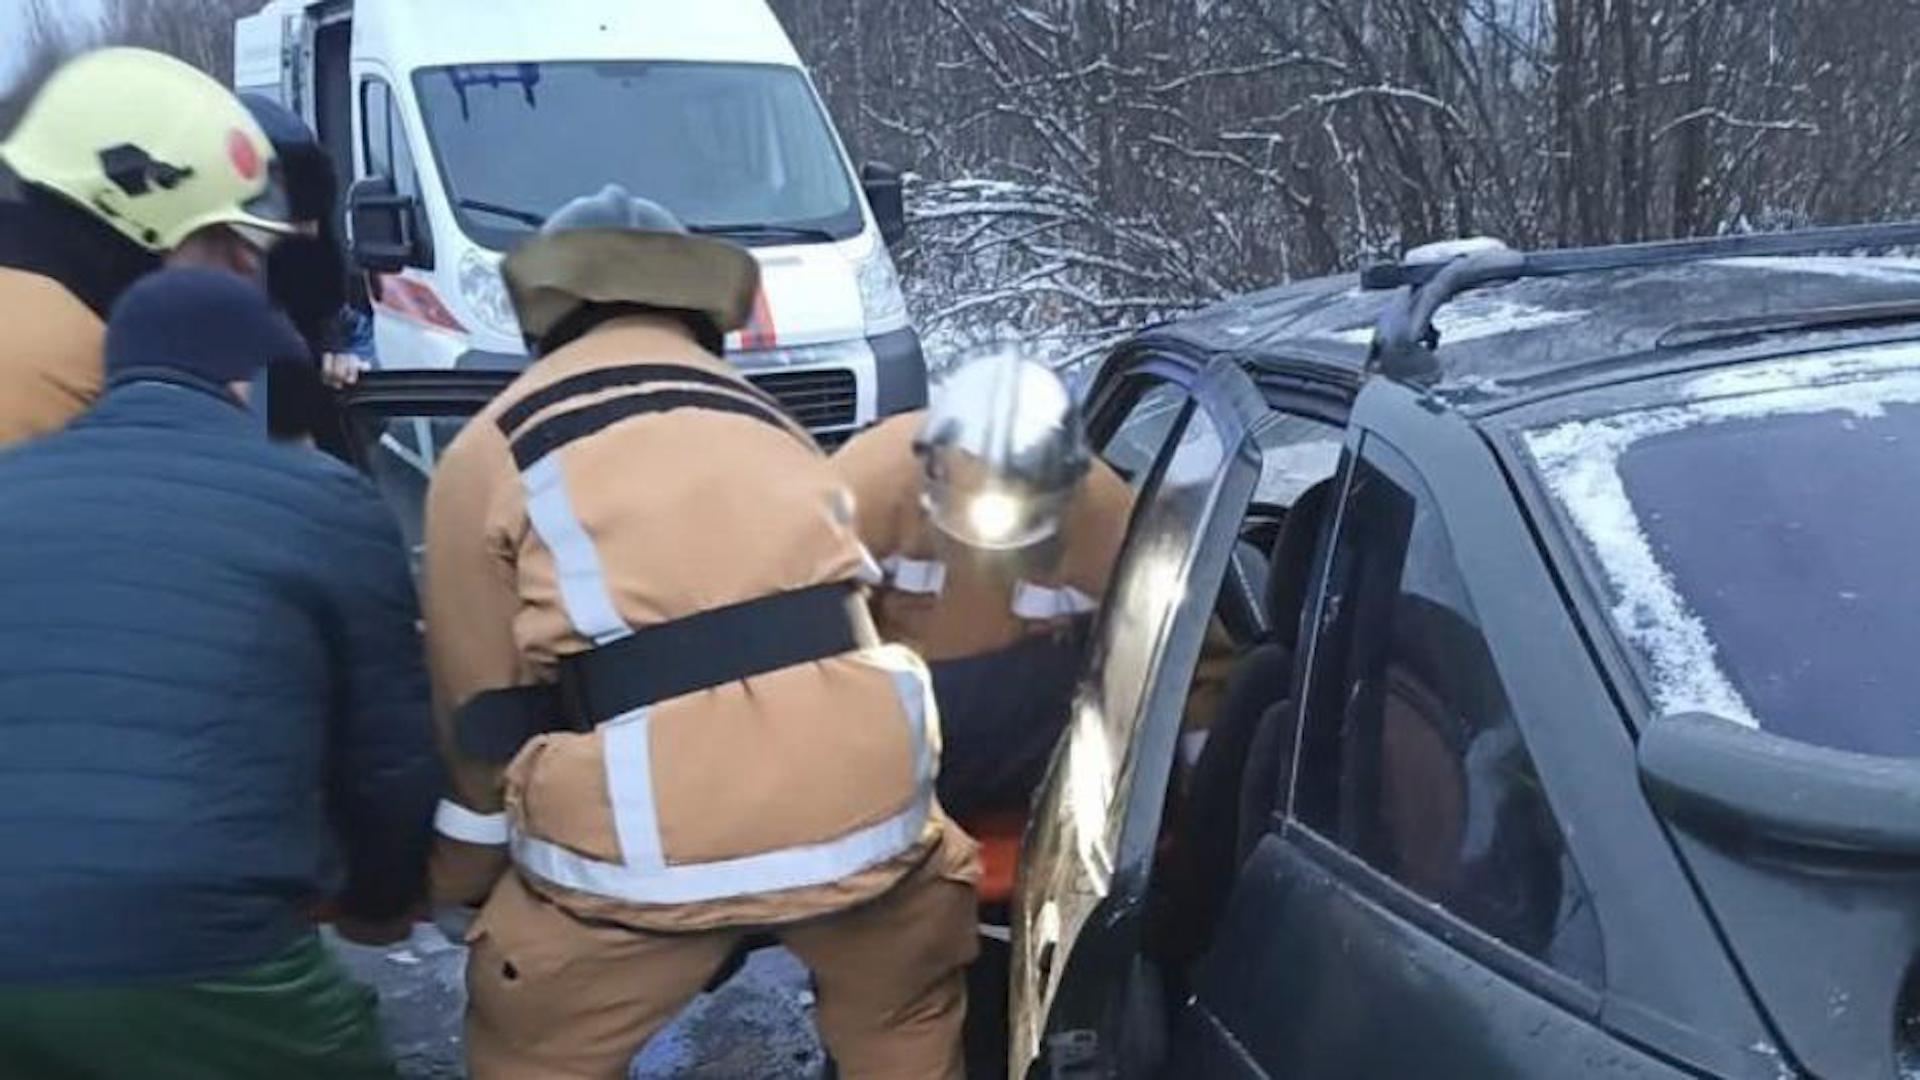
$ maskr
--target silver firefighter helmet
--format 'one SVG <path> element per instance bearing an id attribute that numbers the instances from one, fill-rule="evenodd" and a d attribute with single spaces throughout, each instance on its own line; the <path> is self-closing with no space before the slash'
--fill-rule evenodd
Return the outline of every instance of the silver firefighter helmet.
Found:
<path id="1" fill-rule="evenodd" d="M 923 505 L 938 530 L 965 547 L 984 552 L 1016 552 L 1056 540 L 1066 509 L 1090 466 L 1090 452 L 1079 406 L 1063 379 L 1048 366 L 1018 355 L 1002 353 L 967 362 L 936 387 L 926 419 L 915 445 L 924 473 Z"/>

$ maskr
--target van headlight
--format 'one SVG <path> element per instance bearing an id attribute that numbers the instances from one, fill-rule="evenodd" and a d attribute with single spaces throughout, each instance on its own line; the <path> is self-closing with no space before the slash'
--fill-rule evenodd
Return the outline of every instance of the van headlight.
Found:
<path id="1" fill-rule="evenodd" d="M 469 248 L 464 254 L 459 265 L 458 279 L 461 296 L 468 308 L 486 329 L 516 340 L 521 337 L 521 329 L 497 262 L 475 250 Z"/>
<path id="2" fill-rule="evenodd" d="M 899 276 L 885 245 L 876 244 L 872 254 L 859 264 L 858 279 L 867 332 L 871 336 L 902 330 L 908 327 L 908 315 Z"/>

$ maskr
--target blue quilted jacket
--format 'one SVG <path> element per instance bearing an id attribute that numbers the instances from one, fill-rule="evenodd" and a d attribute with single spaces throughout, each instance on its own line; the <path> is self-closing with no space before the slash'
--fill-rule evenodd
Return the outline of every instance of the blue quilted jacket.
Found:
<path id="1" fill-rule="evenodd" d="M 183 376 L 120 385 L 67 430 L 0 454 L 0 984 L 121 983 L 198 978 L 239 970 L 274 957 L 311 932 L 311 908 L 330 895 L 349 913 L 375 919 L 405 912 L 421 893 L 431 812 L 441 784 L 431 740 L 416 602 L 398 530 L 376 492 L 356 474 L 311 451 L 268 444 L 257 418 Z"/>

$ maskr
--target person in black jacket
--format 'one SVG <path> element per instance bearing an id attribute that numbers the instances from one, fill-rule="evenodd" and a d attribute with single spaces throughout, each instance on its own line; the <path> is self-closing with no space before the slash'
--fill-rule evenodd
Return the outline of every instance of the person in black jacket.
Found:
<path id="1" fill-rule="evenodd" d="M 269 359 L 304 358 L 304 343 L 256 285 L 219 270 L 165 270 L 141 280 L 114 307 L 106 335 L 107 392 L 67 429 L 0 453 L 0 790 L 0 1073 L 8 1076 L 391 1077 L 368 992 L 349 982 L 323 951 L 311 916 L 331 896 L 346 936 L 372 943 L 404 936 L 423 891 L 430 818 L 442 784 L 431 737 L 416 602 L 398 529 L 374 489 L 347 468 L 307 449 L 274 445 L 241 403 L 246 385 Z"/>
<path id="2" fill-rule="evenodd" d="M 277 241 L 267 258 L 264 277 L 270 296 L 308 343 L 311 363 L 276 365 L 266 378 L 268 430 L 278 439 L 312 441 L 318 448 L 344 460 L 350 456 L 335 390 L 355 383 L 366 361 L 351 353 L 350 269 L 339 238 L 339 197 L 336 161 L 309 126 L 289 109 L 260 95 L 246 94 L 240 100 L 266 134 L 280 163 L 291 219 L 300 224 L 301 234 Z"/>

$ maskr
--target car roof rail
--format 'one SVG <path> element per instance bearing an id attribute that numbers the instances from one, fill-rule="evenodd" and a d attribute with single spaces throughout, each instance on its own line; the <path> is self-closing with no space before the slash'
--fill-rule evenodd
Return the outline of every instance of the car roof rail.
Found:
<path id="1" fill-rule="evenodd" d="M 1529 279 L 1743 257 L 1772 257 L 1841 253 L 1920 245 L 1920 220 L 1596 247 L 1521 252 L 1484 238 L 1445 242 L 1412 250 L 1402 262 L 1376 265 L 1362 271 L 1361 288 L 1372 291 L 1400 290 L 1378 317 L 1368 361 L 1370 367 L 1394 378 L 1416 382 L 1434 382 L 1440 374 L 1437 352 L 1440 342 L 1432 321 L 1439 310 L 1458 295 L 1488 285 Z"/>

